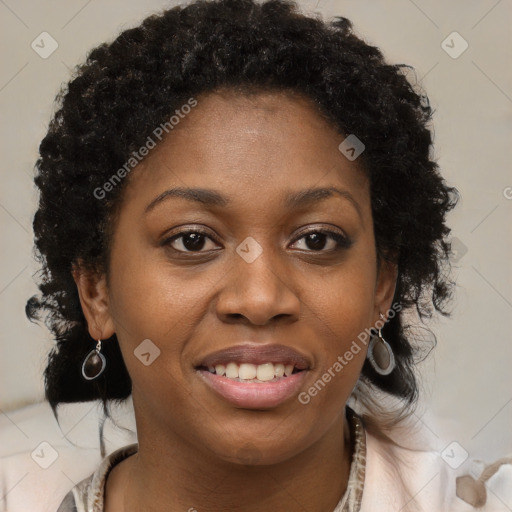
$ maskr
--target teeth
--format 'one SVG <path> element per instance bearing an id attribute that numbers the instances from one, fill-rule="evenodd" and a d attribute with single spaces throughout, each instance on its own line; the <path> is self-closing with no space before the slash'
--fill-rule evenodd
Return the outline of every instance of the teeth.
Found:
<path id="1" fill-rule="evenodd" d="M 227 365 L 219 364 L 215 365 L 215 367 L 209 366 L 208 368 L 211 373 L 215 373 L 220 376 L 226 376 L 227 378 L 251 381 L 256 379 L 263 382 L 270 381 L 274 379 L 292 375 L 295 366 L 291 364 L 286 366 L 281 363 L 266 363 L 258 365 L 247 363 L 243 363 L 239 364 L 230 361 Z"/>
<path id="2" fill-rule="evenodd" d="M 215 373 L 218 375 L 222 376 L 224 375 L 226 371 L 226 367 L 224 365 L 220 364 L 215 366 Z"/>
<path id="3" fill-rule="evenodd" d="M 257 375 L 258 380 L 265 381 L 269 381 L 273 379 L 275 371 L 274 366 L 272 363 L 268 363 L 264 364 L 258 365 L 257 370 Z"/>
<path id="4" fill-rule="evenodd" d="M 239 371 L 238 366 L 235 362 L 231 362 L 227 364 L 226 369 L 226 377 L 234 379 L 239 377 Z"/>
<path id="5" fill-rule="evenodd" d="M 256 377 L 257 373 L 256 366 L 253 364 L 241 363 L 238 372 L 238 376 L 240 379 L 247 380 L 253 379 Z"/>

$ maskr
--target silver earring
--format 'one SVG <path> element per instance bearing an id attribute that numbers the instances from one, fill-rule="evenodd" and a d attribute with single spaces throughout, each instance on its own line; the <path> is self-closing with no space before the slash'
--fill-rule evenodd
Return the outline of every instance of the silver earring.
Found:
<path id="1" fill-rule="evenodd" d="M 86 357 L 82 365 L 82 373 L 83 377 L 87 380 L 92 380 L 97 378 L 105 369 L 106 365 L 106 361 L 105 357 L 101 352 L 101 340 L 98 340 L 97 343 L 96 348 L 92 350 Z"/>
<path id="2" fill-rule="evenodd" d="M 378 329 L 378 336 L 372 336 L 369 346 L 367 356 L 372 366 L 377 373 L 381 375 L 389 375 L 394 369 L 396 365 L 394 354 L 392 349 L 388 342 L 383 338 L 381 329 Z M 380 313 L 381 320 L 385 320 L 384 314 Z"/>

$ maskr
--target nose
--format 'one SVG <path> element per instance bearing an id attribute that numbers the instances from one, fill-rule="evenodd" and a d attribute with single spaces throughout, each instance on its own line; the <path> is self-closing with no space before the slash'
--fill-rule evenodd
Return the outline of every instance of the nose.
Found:
<path id="1" fill-rule="evenodd" d="M 218 296 L 216 308 L 218 317 L 224 322 L 229 323 L 243 322 L 256 325 L 265 325 L 278 319 L 284 322 L 295 322 L 299 318 L 301 302 L 296 292 L 291 268 L 271 257 L 270 251 L 264 251 L 261 255 L 250 263 L 237 255 L 232 268 L 225 276 L 222 288 Z"/>

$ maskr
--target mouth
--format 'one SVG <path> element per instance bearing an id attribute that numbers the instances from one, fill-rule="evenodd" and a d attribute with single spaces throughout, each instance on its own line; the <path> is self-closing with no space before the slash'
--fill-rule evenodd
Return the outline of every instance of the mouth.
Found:
<path id="1" fill-rule="evenodd" d="M 274 382 L 278 380 L 300 372 L 305 370 L 298 368 L 292 364 L 275 363 L 269 362 L 257 365 L 249 363 L 243 363 L 239 364 L 235 362 L 231 362 L 224 364 L 218 364 L 214 366 L 199 366 L 196 370 L 203 371 L 207 371 L 212 374 L 230 379 L 239 382 L 253 382 L 257 383 L 270 382 Z"/>
<path id="2" fill-rule="evenodd" d="M 282 345 L 240 345 L 219 351 L 206 356 L 195 368 L 196 372 L 207 386 L 218 396 L 230 403 L 240 408 L 257 409 L 266 409 L 276 407 L 289 399 L 298 392 L 305 377 L 310 368 L 310 363 L 308 359 L 293 349 Z"/>

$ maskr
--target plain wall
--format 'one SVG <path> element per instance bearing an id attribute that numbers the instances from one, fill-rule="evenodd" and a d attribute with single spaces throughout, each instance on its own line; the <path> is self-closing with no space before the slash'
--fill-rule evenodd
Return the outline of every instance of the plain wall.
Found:
<path id="1" fill-rule="evenodd" d="M 448 183 L 458 189 L 463 197 L 448 219 L 459 251 L 454 257 L 457 292 L 452 319 L 435 319 L 429 326 L 437 337 L 438 345 L 421 369 L 424 376 L 424 391 L 418 417 L 436 435 L 442 448 L 456 439 L 470 454 L 496 458 L 512 451 L 512 374 L 511 370 L 512 342 L 509 326 L 512 310 L 512 276 L 510 258 L 512 250 L 512 185 L 511 160 L 512 106 L 511 39 L 512 3 L 503 1 L 421 1 L 404 0 L 370 1 L 316 0 L 299 2 L 305 11 L 320 11 L 325 17 L 346 16 L 352 21 L 359 36 L 379 47 L 390 62 L 412 64 L 434 107 L 435 156 Z M 33 170 L 39 143 L 46 131 L 54 106 L 53 101 L 61 84 L 69 79 L 72 66 L 83 61 L 88 50 L 105 40 L 112 40 L 119 31 L 135 25 L 150 13 L 176 3 L 155 0 L 61 1 L 19 2 L 0 3 L 2 50 L 2 68 L 0 78 L 0 108 L 2 115 L 0 199 L 1 266 L 0 271 L 0 409 L 5 412 L 43 399 L 42 373 L 52 341 L 45 327 L 29 323 L 24 312 L 26 300 L 37 291 L 33 275 L 39 268 L 32 255 L 32 217 L 36 208 L 37 194 L 33 185 Z M 56 51 L 44 60 L 31 47 L 31 42 L 45 30 L 59 43 Z M 449 56 L 440 44 L 455 30 L 470 44 L 457 59 Z M 447 43 L 458 50 L 461 40 Z"/>

